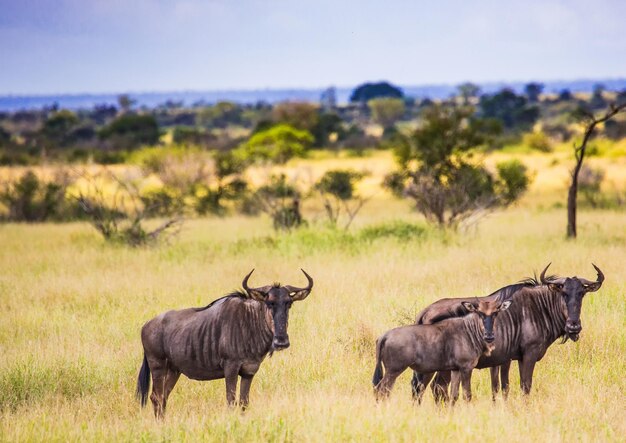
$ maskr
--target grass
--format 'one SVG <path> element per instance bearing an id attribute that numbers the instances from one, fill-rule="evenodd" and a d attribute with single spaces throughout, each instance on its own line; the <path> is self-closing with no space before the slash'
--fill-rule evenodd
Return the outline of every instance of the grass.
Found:
<path id="1" fill-rule="evenodd" d="M 86 223 L 0 225 L 0 395 L 0 441 L 476 441 L 624 441 L 626 405 L 626 302 L 626 233 L 625 214 L 611 211 L 580 212 L 578 241 L 565 241 L 565 210 L 550 208 L 549 202 L 565 199 L 558 171 L 567 171 L 564 162 L 551 167 L 549 156 L 523 158 L 537 172 L 532 190 L 519 206 L 486 218 L 478 225 L 460 234 L 443 233 L 425 225 L 406 202 L 395 201 L 379 190 L 348 233 L 319 227 L 321 219 L 306 229 L 282 236 L 272 233 L 270 220 L 240 217 L 191 220 L 185 226 L 178 242 L 159 248 L 134 249 L 105 245 Z M 512 369 L 512 392 L 509 401 L 491 402 L 488 371 L 475 371 L 473 383 L 475 401 L 452 408 L 439 408 L 429 396 L 420 408 L 410 403 L 409 372 L 400 377 L 389 403 L 375 404 L 371 387 L 375 338 L 386 330 L 406 322 L 428 303 L 445 296 L 482 295 L 532 274 L 551 261 L 555 273 L 593 278 L 592 260 L 602 268 L 607 278 L 601 290 L 585 297 L 582 314 L 583 330 L 578 343 L 554 344 L 536 368 L 533 391 L 528 399 L 520 395 L 516 365 Z M 171 395 L 165 422 L 156 423 L 149 408 L 141 411 L 133 395 L 142 355 L 139 331 L 145 321 L 166 310 L 205 304 L 239 286 L 242 278 L 253 266 L 257 269 L 250 284 L 263 285 L 277 280 L 294 285 L 304 284 L 300 266 L 316 279 L 311 296 L 293 307 L 289 324 L 292 347 L 265 360 L 253 383 L 250 409 L 244 414 L 226 408 L 224 381 L 196 382 L 182 378 Z M 325 159 L 296 164 L 316 173 L 341 161 L 372 170 L 372 181 L 390 160 L 380 153 L 363 159 Z M 375 190 L 374 180 L 365 188 Z"/>

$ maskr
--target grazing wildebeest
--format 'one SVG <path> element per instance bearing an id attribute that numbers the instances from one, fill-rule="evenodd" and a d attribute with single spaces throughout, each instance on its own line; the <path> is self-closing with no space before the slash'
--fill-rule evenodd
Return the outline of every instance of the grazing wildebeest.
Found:
<path id="1" fill-rule="evenodd" d="M 227 403 L 234 406 L 238 376 L 241 376 L 240 405 L 244 408 L 248 405 L 251 382 L 261 363 L 268 353 L 290 347 L 287 331 L 289 309 L 293 302 L 305 299 L 313 288 L 313 279 L 303 270 L 309 284 L 303 288 L 277 284 L 254 288 L 248 287 L 248 280 L 254 269 L 242 281 L 245 292 L 237 291 L 216 300 L 205 307 L 166 312 L 149 321 L 143 326 L 141 334 L 144 351 L 144 357 L 138 378 L 137 393 L 143 407 L 146 403 L 152 371 L 153 390 L 150 397 L 156 418 L 163 417 L 168 397 L 181 373 L 194 380 L 212 380 L 225 378 Z"/>
<path id="2" fill-rule="evenodd" d="M 499 389 L 498 372 L 500 372 L 503 393 L 506 398 L 509 387 L 509 372 L 511 360 L 518 360 L 522 393 L 527 394 L 531 391 L 534 366 L 545 354 L 549 346 L 559 338 L 577 341 L 582 328 L 580 318 L 583 297 L 588 292 L 598 291 L 604 280 L 604 275 L 597 266 L 593 265 L 598 274 L 595 282 L 576 277 L 561 278 L 553 276 L 545 277 L 549 264 L 540 275 L 540 281 L 529 279 L 519 284 L 508 286 L 480 300 L 498 298 L 502 300 L 515 300 L 514 307 L 501 316 L 496 327 L 495 350 L 488 356 L 481 356 L 476 368 L 491 368 L 492 394 L 494 399 Z M 418 314 L 417 324 L 427 324 L 453 317 L 464 316 L 467 312 L 457 306 L 459 301 L 469 299 L 445 299 L 434 303 Z M 446 401 L 450 372 L 442 371 L 437 374 L 432 389 L 436 400 Z M 414 396 L 420 396 L 433 374 L 420 374 L 415 371 L 412 382 Z"/>
<path id="3" fill-rule="evenodd" d="M 491 352 L 491 344 L 494 340 L 493 326 L 496 315 L 509 307 L 511 301 L 492 301 L 460 302 L 468 312 L 477 314 L 450 318 L 431 325 L 412 325 L 395 328 L 385 333 L 376 342 L 376 365 L 373 377 L 373 382 L 377 399 L 388 396 L 397 377 L 409 367 L 422 373 L 432 373 L 445 370 L 459 371 L 455 385 L 458 397 L 458 382 L 462 380 L 465 400 L 471 400 L 471 373 L 482 354 Z M 417 401 L 422 401 L 419 395 Z M 385 372 L 383 377 L 383 364 Z"/>

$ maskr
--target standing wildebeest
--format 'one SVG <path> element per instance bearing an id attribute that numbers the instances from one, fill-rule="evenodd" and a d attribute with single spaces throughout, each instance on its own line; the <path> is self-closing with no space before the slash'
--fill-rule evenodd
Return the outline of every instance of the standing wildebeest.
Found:
<path id="1" fill-rule="evenodd" d="M 532 378 L 535 364 L 544 356 L 549 346 L 559 338 L 577 340 L 582 329 L 580 318 L 583 297 L 588 292 L 598 291 L 604 280 L 604 275 L 597 266 L 593 265 L 597 272 L 597 280 L 593 282 L 583 278 L 574 277 L 562 278 L 545 276 L 549 264 L 540 275 L 540 281 L 529 279 L 519 284 L 506 287 L 480 300 L 499 298 L 503 300 L 515 300 L 514 307 L 510 309 L 499 319 L 496 331 L 495 351 L 488 356 L 482 356 L 477 365 L 478 369 L 491 367 L 492 391 L 494 399 L 499 389 L 498 374 L 500 369 L 503 394 L 506 396 L 509 388 L 509 372 L 511 360 L 518 360 L 522 393 L 528 394 L 532 386 Z M 467 312 L 457 306 L 462 299 L 444 299 L 432 304 L 418 315 L 417 324 L 435 323 L 444 319 L 466 315 Z M 438 373 L 432 387 L 434 396 L 438 400 L 447 401 L 447 387 L 450 380 L 450 373 L 443 371 Z M 414 372 L 412 383 L 414 396 L 420 396 L 433 375 Z"/>
<path id="2" fill-rule="evenodd" d="M 490 301 L 464 302 L 460 303 L 468 312 L 477 314 L 451 318 L 431 325 L 412 325 L 395 328 L 385 333 L 376 342 L 376 364 L 373 380 L 377 400 L 388 395 L 397 377 L 409 367 L 422 373 L 449 370 L 455 371 L 455 381 L 453 385 L 454 401 L 458 396 L 458 383 L 462 380 L 465 399 L 469 401 L 471 397 L 471 373 L 481 355 L 490 353 L 492 349 L 491 344 L 494 340 L 493 326 L 496 315 L 508 308 L 511 302 Z M 383 377 L 383 363 L 385 372 Z M 421 394 L 417 399 L 421 401 Z"/>
<path id="3" fill-rule="evenodd" d="M 249 288 L 247 282 L 254 269 L 244 279 L 242 285 L 246 292 L 237 291 L 214 301 L 204 308 L 194 308 L 166 312 L 149 321 L 143 326 L 141 334 L 144 351 L 144 357 L 137 384 L 137 394 L 143 407 L 146 403 L 152 371 L 153 389 L 150 397 L 154 407 L 155 416 L 160 419 L 164 413 L 168 397 L 181 373 L 194 380 L 212 380 L 225 378 L 228 405 L 234 405 L 238 376 L 241 377 L 240 405 L 244 408 L 248 405 L 251 382 L 261 363 L 268 353 L 290 347 L 287 331 L 289 309 L 294 301 L 306 299 L 313 286 L 313 279 L 303 270 L 309 285 L 304 288 L 277 284 L 256 288 Z"/>

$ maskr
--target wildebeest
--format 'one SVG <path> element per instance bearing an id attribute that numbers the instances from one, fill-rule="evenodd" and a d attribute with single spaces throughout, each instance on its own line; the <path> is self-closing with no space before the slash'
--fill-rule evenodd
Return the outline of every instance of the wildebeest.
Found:
<path id="1" fill-rule="evenodd" d="M 559 338 L 577 341 L 582 328 L 580 318 L 583 297 L 588 292 L 598 291 L 606 277 L 597 266 L 593 265 L 597 273 L 597 281 L 591 281 L 579 277 L 563 278 L 545 275 L 550 264 L 541 272 L 540 281 L 530 279 L 515 285 L 507 286 L 480 300 L 498 299 L 515 301 L 514 306 L 501 316 L 495 329 L 496 336 L 495 349 L 489 356 L 482 355 L 476 368 L 491 368 L 493 398 L 499 389 L 498 372 L 500 372 L 503 393 L 506 397 L 509 387 L 509 372 L 511 360 L 518 360 L 522 393 L 527 394 L 531 391 L 534 366 L 545 354 L 549 346 Z M 466 315 L 468 311 L 458 307 L 459 302 L 467 299 L 445 299 L 434 303 L 425 309 L 418 315 L 417 324 L 431 324 L 448 318 Z M 436 400 L 447 401 L 447 387 L 450 380 L 450 372 L 442 371 L 437 374 L 432 389 Z M 419 396 L 428 384 L 431 374 L 421 374 L 414 372 L 412 383 L 414 396 Z"/>
<path id="2" fill-rule="evenodd" d="M 205 307 L 166 312 L 147 322 L 142 328 L 141 335 L 144 351 L 144 357 L 138 378 L 137 394 L 142 406 L 146 405 L 151 373 L 153 384 L 151 398 L 156 418 L 162 418 L 168 398 L 181 373 L 194 380 L 212 380 L 225 378 L 227 403 L 234 406 L 238 376 L 241 376 L 240 405 L 244 408 L 248 405 L 251 382 L 266 354 L 288 348 L 290 343 L 287 331 L 289 310 L 293 302 L 305 299 L 313 288 L 313 279 L 303 270 L 309 284 L 303 288 L 277 284 L 254 288 L 248 287 L 248 281 L 254 269 L 242 281 L 245 292 L 237 291 L 216 300 Z"/>
<path id="3" fill-rule="evenodd" d="M 462 380 L 465 399 L 471 400 L 471 373 L 482 354 L 491 352 L 494 339 L 493 327 L 495 318 L 499 311 L 505 311 L 512 302 L 488 301 L 462 302 L 463 307 L 472 314 L 461 317 L 453 317 L 434 324 L 426 325 L 412 325 L 395 328 L 385 333 L 376 342 L 376 364 L 373 382 L 377 399 L 388 395 L 397 377 L 409 367 L 422 373 L 432 373 L 446 370 L 459 371 L 459 376 L 455 377 L 456 392 L 458 395 L 458 381 Z M 385 372 L 383 377 L 383 364 Z"/>

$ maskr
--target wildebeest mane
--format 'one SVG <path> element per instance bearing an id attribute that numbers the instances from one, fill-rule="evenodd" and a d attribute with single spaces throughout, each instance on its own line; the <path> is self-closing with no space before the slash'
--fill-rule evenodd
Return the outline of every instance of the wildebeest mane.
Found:
<path id="1" fill-rule="evenodd" d="M 538 279 L 536 274 L 532 277 L 528 277 L 523 279 L 519 281 L 519 284 L 524 284 L 528 286 L 541 286 L 542 284 Z M 550 275 L 546 277 L 545 278 L 546 281 L 551 282 L 558 280 L 562 278 L 557 275 Z"/>
<path id="2" fill-rule="evenodd" d="M 207 305 L 203 307 L 193 308 L 196 312 L 204 311 L 204 310 L 208 309 L 214 305 L 222 300 L 229 298 L 234 298 L 247 299 L 248 297 L 247 293 L 242 290 L 234 290 L 228 294 L 221 297 L 215 300 L 214 300 Z"/>

